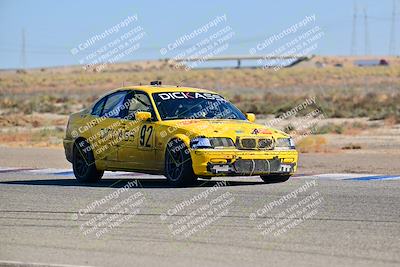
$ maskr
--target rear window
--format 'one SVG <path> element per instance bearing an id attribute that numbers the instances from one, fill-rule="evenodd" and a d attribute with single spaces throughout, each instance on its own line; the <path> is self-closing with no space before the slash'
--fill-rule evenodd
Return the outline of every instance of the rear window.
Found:
<path id="1" fill-rule="evenodd" d="M 102 112 L 102 116 L 105 116 L 111 118 L 118 118 L 122 109 L 123 103 L 124 105 L 124 100 L 127 93 L 126 91 L 121 91 L 112 94 L 108 96 L 106 101 Z"/>

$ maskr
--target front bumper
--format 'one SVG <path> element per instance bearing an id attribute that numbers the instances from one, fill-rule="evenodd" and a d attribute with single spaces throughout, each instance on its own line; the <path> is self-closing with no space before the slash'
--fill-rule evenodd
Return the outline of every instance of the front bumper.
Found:
<path id="1" fill-rule="evenodd" d="M 191 151 L 192 164 L 194 173 L 198 176 L 202 177 L 219 176 L 232 176 L 241 175 L 245 176 L 275 174 L 292 174 L 297 170 L 298 152 L 295 150 L 268 150 L 262 151 L 246 150 L 222 150 L 199 149 Z"/>
<path id="2" fill-rule="evenodd" d="M 74 141 L 69 139 L 63 139 L 63 143 L 65 154 L 67 160 L 72 163 L 72 157 L 73 147 Z"/>

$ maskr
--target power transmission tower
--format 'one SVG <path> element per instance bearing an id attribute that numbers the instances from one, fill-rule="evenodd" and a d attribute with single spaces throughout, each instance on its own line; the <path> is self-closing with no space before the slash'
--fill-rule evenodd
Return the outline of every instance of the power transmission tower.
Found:
<path id="1" fill-rule="evenodd" d="M 353 19 L 352 32 L 351 47 L 350 54 L 352 55 L 356 55 L 357 53 L 356 48 L 357 44 L 357 12 L 358 14 L 357 7 L 357 3 L 355 2 L 354 1 Z"/>
<path id="2" fill-rule="evenodd" d="M 25 29 L 23 28 L 21 33 L 22 37 L 21 50 L 21 68 L 24 69 L 25 69 L 26 65 L 26 44 L 25 33 Z"/>
<path id="3" fill-rule="evenodd" d="M 389 45 L 389 55 L 395 55 L 396 53 L 396 23 L 397 21 L 396 16 L 397 12 L 396 7 L 396 0 L 393 0 L 393 2 L 391 22 L 390 40 Z"/>
<path id="4" fill-rule="evenodd" d="M 364 7 L 364 18 L 365 36 L 365 55 L 370 55 L 371 53 L 370 48 L 369 35 L 368 20 L 367 9 L 368 8 Z"/>

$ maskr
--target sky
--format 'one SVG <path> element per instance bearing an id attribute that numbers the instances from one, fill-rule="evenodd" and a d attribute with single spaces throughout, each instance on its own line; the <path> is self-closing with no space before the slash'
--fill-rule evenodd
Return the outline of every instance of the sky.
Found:
<path id="1" fill-rule="evenodd" d="M 278 1 L 223 1 L 212 0 L 192 1 L 110 1 L 56 1 L 44 0 L 40 1 L 0 0 L 0 69 L 26 68 L 72 65 L 90 62 L 85 57 L 118 38 L 124 33 L 138 26 L 144 37 L 137 41 L 138 47 L 116 61 L 156 59 L 175 56 L 227 26 L 231 34 L 227 46 L 215 55 L 249 55 L 249 51 L 272 35 L 277 34 L 310 16 L 315 15 L 315 21 L 303 29 L 303 32 L 317 25 L 324 35 L 317 41 L 318 45 L 311 53 L 321 55 L 350 55 L 352 46 L 353 12 L 354 2 L 350 0 L 318 1 L 313 0 L 293 1 L 282 0 Z M 365 45 L 367 42 L 367 52 L 376 56 L 389 54 L 392 8 L 392 0 L 357 0 L 358 16 L 356 27 L 356 38 L 355 53 L 361 55 L 366 53 Z M 226 20 L 207 32 L 198 35 L 164 55 L 159 51 L 186 34 L 190 34 L 195 30 L 221 16 L 225 16 Z M 130 17 L 136 17 L 137 19 L 101 40 L 75 55 L 71 51 L 95 35 L 102 33 Z M 397 0 L 396 43 L 395 50 L 399 55 L 400 47 L 400 1 Z M 267 49 L 257 52 L 261 54 L 269 53 L 297 35 L 293 33 L 291 37 L 286 37 Z M 366 30 L 363 11 L 366 7 L 368 17 Z M 364 42 L 367 31 L 368 41 Z"/>

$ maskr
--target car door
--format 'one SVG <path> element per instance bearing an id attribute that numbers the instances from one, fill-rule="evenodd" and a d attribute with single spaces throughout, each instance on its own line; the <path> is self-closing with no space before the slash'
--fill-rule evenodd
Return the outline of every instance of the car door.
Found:
<path id="1" fill-rule="evenodd" d="M 92 115 L 93 119 L 89 122 L 91 136 L 89 137 L 89 141 L 96 159 L 96 160 L 102 160 L 107 167 L 118 167 L 118 148 L 121 144 L 121 141 L 123 137 L 124 126 L 121 120 L 121 113 L 123 109 L 123 105 L 128 91 L 123 90 L 121 91 L 114 92 L 104 97 L 96 103 L 92 111 Z"/>
<path id="2" fill-rule="evenodd" d="M 125 130 L 124 130 L 126 138 L 121 143 L 118 153 L 118 160 L 123 163 L 124 166 L 134 170 L 154 170 L 155 164 L 155 124 L 157 120 L 148 94 L 142 91 L 132 91 L 127 97 L 125 106 L 129 106 L 125 114 L 124 124 Z M 147 121 L 136 120 L 135 114 L 140 111 L 150 112 L 152 114 L 152 118 Z"/>

